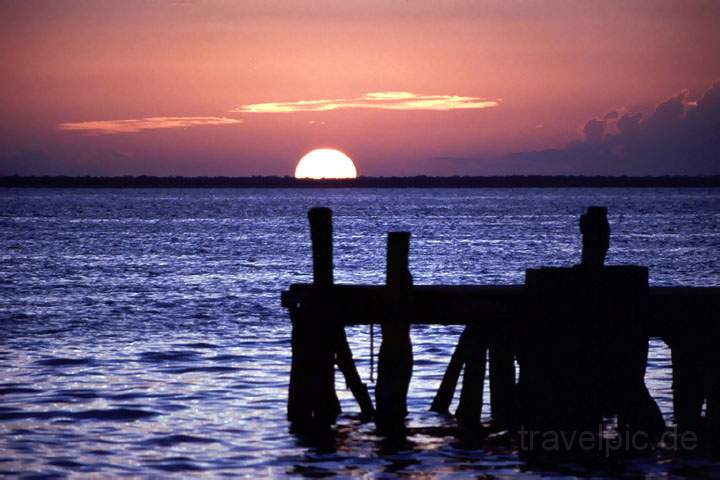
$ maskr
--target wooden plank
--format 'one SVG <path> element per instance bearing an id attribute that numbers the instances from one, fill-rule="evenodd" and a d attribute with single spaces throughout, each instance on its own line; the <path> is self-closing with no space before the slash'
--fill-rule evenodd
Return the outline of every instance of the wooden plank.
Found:
<path id="1" fill-rule="evenodd" d="M 514 311 L 522 306 L 522 287 L 500 287 L 490 286 L 482 288 L 483 295 L 478 295 L 478 290 L 469 292 L 455 287 L 414 287 L 411 292 L 413 303 L 411 314 L 413 324 L 443 324 L 448 325 L 467 324 L 477 320 L 477 314 L 482 312 L 484 318 L 492 318 L 509 309 Z M 315 288 L 310 285 L 293 285 L 283 296 L 283 306 L 299 308 L 319 302 L 335 317 L 342 318 L 346 325 L 365 325 L 383 317 L 386 306 L 393 302 L 391 293 L 383 286 L 362 286 L 340 285 L 324 288 Z"/>
<path id="2" fill-rule="evenodd" d="M 413 302 L 412 323 L 417 324 L 464 325 L 471 323 L 498 321 L 524 313 L 525 304 L 524 287 L 520 285 L 415 285 L 412 290 Z M 319 302 L 337 318 L 341 318 L 345 325 L 366 325 L 381 319 L 385 306 L 391 301 L 385 285 L 354 285 L 340 284 L 328 287 L 318 287 L 308 284 L 293 284 L 288 291 L 282 292 L 282 306 L 286 308 L 297 308 Z M 650 336 L 663 336 L 673 322 L 680 321 L 687 322 L 700 321 L 705 312 L 720 312 L 720 287 L 650 287 L 648 302 L 648 332 Z M 700 312 L 694 317 L 693 312 Z"/>

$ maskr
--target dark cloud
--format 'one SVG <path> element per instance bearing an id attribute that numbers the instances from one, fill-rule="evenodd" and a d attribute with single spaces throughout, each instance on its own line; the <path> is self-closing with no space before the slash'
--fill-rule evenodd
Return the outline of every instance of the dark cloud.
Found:
<path id="1" fill-rule="evenodd" d="M 585 137 L 585 141 L 589 143 L 597 144 L 602 142 L 604 137 L 605 132 L 606 120 L 601 120 L 593 119 L 587 122 L 583 130 Z"/>
<path id="2" fill-rule="evenodd" d="M 642 117 L 642 113 L 636 113 L 634 114 L 625 114 L 618 120 L 616 125 L 619 131 L 624 134 L 629 134 L 636 131 L 639 127 Z"/>
<path id="3" fill-rule="evenodd" d="M 487 165 L 493 173 L 516 174 L 624 175 L 720 175 L 720 80 L 696 101 L 690 101 L 685 91 L 659 104 L 651 114 L 645 117 L 640 113 L 612 111 L 600 118 L 589 120 L 582 129 L 583 139 L 569 143 L 563 148 L 510 154 L 503 159 L 501 169 L 498 161 L 475 161 L 478 169 Z"/>
<path id="4" fill-rule="evenodd" d="M 605 115 L 604 120 L 611 120 L 616 119 L 619 117 L 619 113 L 616 111 L 612 111 L 610 112 L 609 112 Z"/>

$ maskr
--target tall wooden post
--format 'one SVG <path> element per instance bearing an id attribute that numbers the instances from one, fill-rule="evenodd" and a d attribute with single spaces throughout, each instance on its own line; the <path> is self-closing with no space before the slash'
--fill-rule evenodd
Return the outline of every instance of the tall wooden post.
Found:
<path id="1" fill-rule="evenodd" d="M 335 350 L 335 336 L 333 328 L 328 328 L 328 323 L 332 321 L 324 313 L 321 299 L 325 296 L 322 287 L 330 287 L 333 281 L 332 236 L 332 214 L 329 208 L 312 208 L 308 214 L 311 232 L 314 283 L 317 288 L 316 293 L 320 298 L 315 300 L 311 305 L 304 305 L 291 309 L 291 318 L 293 322 L 292 341 L 292 361 L 288 402 L 288 419 L 293 422 L 309 422 L 321 424 L 332 424 L 340 412 L 340 406 L 335 390 L 334 380 Z"/>
<path id="2" fill-rule="evenodd" d="M 340 405 L 336 395 L 334 379 L 334 365 L 337 364 L 364 415 L 372 415 L 374 410 L 367 388 L 362 382 L 356 368 L 343 325 L 335 318 L 328 317 L 323 304 L 331 300 L 329 289 L 333 284 L 333 245 L 332 212 L 329 208 L 317 207 L 309 210 L 308 217 L 310 225 L 313 263 L 313 283 L 316 288 L 314 298 L 308 304 L 291 307 L 290 311 L 293 322 L 292 345 L 293 351 L 288 406 L 288 419 L 295 422 L 310 421 L 317 423 L 333 423 L 340 411 Z"/>
<path id="3" fill-rule="evenodd" d="M 375 394 L 377 407 L 376 420 L 379 426 L 386 428 L 401 427 L 407 412 L 407 396 L 413 368 L 413 359 L 410 335 L 410 318 L 412 278 L 409 269 L 409 232 L 389 232 L 388 241 L 386 280 L 388 300 L 388 307 L 381 326 L 382 340 L 379 354 L 378 375 Z"/>
<path id="4" fill-rule="evenodd" d="M 316 207 L 310 210 L 309 214 L 313 249 L 313 263 L 314 285 L 329 286 L 334 283 L 333 272 L 332 213 L 329 208 Z M 335 334 L 333 349 L 335 356 L 335 362 L 343 374 L 347 385 L 360 407 L 362 415 L 370 416 L 375 412 L 366 386 L 362 382 L 354 362 L 351 350 L 348 343 L 345 330 L 342 325 L 332 326 Z M 325 319 L 333 323 L 338 319 Z"/>

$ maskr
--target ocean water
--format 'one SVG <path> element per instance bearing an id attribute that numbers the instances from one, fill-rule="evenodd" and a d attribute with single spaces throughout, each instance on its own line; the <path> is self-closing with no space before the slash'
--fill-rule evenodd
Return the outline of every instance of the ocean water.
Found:
<path id="1" fill-rule="evenodd" d="M 431 428 L 453 425 L 453 419 L 427 411 L 460 331 L 455 327 L 414 327 L 412 332 L 416 362 L 409 400 L 411 433 L 404 445 L 388 445 L 375 431 L 372 423 L 362 423 L 341 379 L 337 384 L 344 411 L 333 434 L 321 439 L 292 435 L 284 416 L 290 360 L 290 321 L 279 301 L 280 292 L 292 283 L 311 281 L 311 268 L 306 209 L 324 205 L 334 209 L 336 282 L 383 284 L 386 231 L 411 230 L 411 270 L 416 284 L 522 284 L 525 267 L 575 264 L 579 259 L 578 217 L 587 205 L 608 205 L 612 234 L 608 263 L 648 265 L 653 285 L 720 286 L 720 189 L 702 189 L 232 190 L 119 190 L 1 189 L 0 198 L 0 473 L 53 476 L 250 476 L 409 475 L 523 477 L 544 476 L 637 476 L 679 478 L 720 473 L 710 460 L 679 458 L 664 453 L 627 461 L 610 473 L 567 464 L 540 471 L 523 463 L 512 449 L 492 444 L 468 445 Z M 660 340 L 652 340 L 647 382 L 669 424 L 672 420 L 669 351 Z M 369 377 L 368 327 L 352 327 L 347 332 L 364 381 Z"/>

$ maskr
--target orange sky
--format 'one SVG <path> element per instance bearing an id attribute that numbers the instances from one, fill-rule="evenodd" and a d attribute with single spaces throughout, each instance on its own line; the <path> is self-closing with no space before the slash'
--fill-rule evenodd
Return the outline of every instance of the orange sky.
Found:
<path id="1" fill-rule="evenodd" d="M 585 141 L 583 130 L 590 119 L 602 119 L 608 112 L 652 114 L 656 105 L 687 90 L 683 102 L 689 111 L 720 76 L 720 1 L 429 1 L 391 2 L 178 0 L 68 1 L 5 0 L 0 5 L 0 174 L 290 175 L 301 155 L 314 147 L 335 146 L 352 156 L 362 175 L 577 173 L 714 173 L 719 163 L 706 160 L 690 167 L 682 159 L 655 164 L 648 159 L 598 157 L 596 164 L 514 162 L 512 153 L 563 148 L 574 140 Z M 648 148 L 631 150 L 647 157 Z"/>

